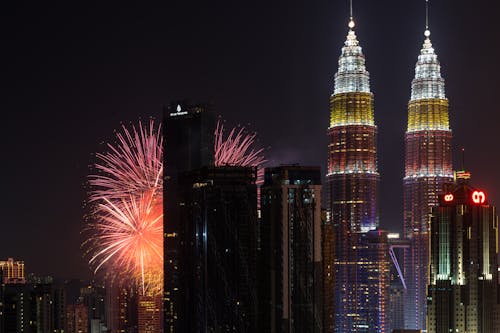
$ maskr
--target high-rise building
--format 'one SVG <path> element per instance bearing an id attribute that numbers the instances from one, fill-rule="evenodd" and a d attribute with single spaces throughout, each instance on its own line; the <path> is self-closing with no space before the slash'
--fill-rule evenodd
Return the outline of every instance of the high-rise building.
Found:
<path id="1" fill-rule="evenodd" d="M 31 298 L 33 303 L 34 309 L 33 308 L 36 320 L 37 333 L 40 332 L 54 332 L 54 313 L 53 290 L 52 279 L 47 277 L 48 278 L 43 278 L 38 282 L 33 284 L 33 288 Z"/>
<path id="2" fill-rule="evenodd" d="M 500 332 L 500 304 L 498 278 L 498 254 L 499 248 L 498 217 L 495 207 L 489 204 L 486 193 L 469 185 L 467 181 L 459 179 L 454 187 L 440 196 L 440 205 L 432 209 L 431 230 L 430 282 L 428 288 L 428 322 L 427 333 L 469 332 L 488 333 Z"/>
<path id="3" fill-rule="evenodd" d="M 335 332 L 380 332 L 372 325 L 367 303 L 366 288 L 367 281 L 362 280 L 368 268 L 359 266 L 364 261 L 360 259 L 361 242 L 365 239 L 361 234 L 376 229 L 379 221 L 377 203 L 377 195 L 379 180 L 379 174 L 377 168 L 377 157 L 376 140 L 377 128 L 374 121 L 373 95 L 370 90 L 369 75 L 365 67 L 365 58 L 354 30 L 354 22 L 351 17 L 348 34 L 338 62 L 338 70 L 335 76 L 334 91 L 330 99 L 330 125 L 328 131 L 329 144 L 328 149 L 327 196 L 328 214 L 335 233 L 335 295 L 334 300 L 335 322 Z M 374 301 L 382 306 L 382 302 Z"/>
<path id="4" fill-rule="evenodd" d="M 105 323 L 105 301 L 106 295 L 104 286 L 93 282 L 80 289 L 80 302 L 86 305 L 88 310 L 87 312 L 89 320 L 89 326 L 91 320 L 94 319 L 100 320 L 101 322 Z"/>
<path id="5" fill-rule="evenodd" d="M 2 271 L 3 279 L 3 283 L 8 284 L 21 283 L 25 283 L 24 261 L 16 261 L 12 258 L 9 258 L 5 261 L 0 261 L 0 270 Z"/>
<path id="6" fill-rule="evenodd" d="M 107 284 L 106 289 L 105 307 L 106 315 L 106 325 L 111 333 L 125 333 L 132 329 L 137 322 L 138 311 L 137 304 L 137 297 L 130 289 L 132 288 L 127 288 L 119 284 Z"/>
<path id="7" fill-rule="evenodd" d="M 259 256 L 259 332 L 322 332 L 322 287 L 321 226 L 321 179 L 320 168 L 295 165 L 265 168 L 265 179 L 261 191 L 260 251 Z"/>
<path id="8" fill-rule="evenodd" d="M 430 32 L 427 28 L 424 34 L 425 38 L 415 69 L 415 76 L 411 85 L 411 96 L 408 105 L 408 124 L 405 136 L 405 151 L 404 204 L 404 237 L 410 240 L 410 248 L 405 252 L 404 265 L 404 274 L 408 287 L 405 299 L 405 329 L 425 329 L 426 301 L 426 288 L 428 283 L 429 247 L 429 232 L 428 228 L 429 216 L 432 207 L 438 205 L 438 197 L 442 192 L 445 185 L 451 183 L 453 178 L 451 155 L 451 145 L 452 133 L 449 126 L 448 103 L 445 93 L 445 84 L 441 74 L 439 61 L 430 40 Z"/>
<path id="9" fill-rule="evenodd" d="M 0 333 L 4 333 L 4 308 L 5 300 L 4 296 L 5 290 L 5 285 L 3 282 L 3 274 L 1 269 L 0 272 Z"/>
<path id="10" fill-rule="evenodd" d="M 402 273 L 402 266 L 404 255 L 404 250 L 409 248 L 409 241 L 401 238 L 399 233 L 388 233 L 389 248 L 389 252 L 393 263 L 390 267 L 390 271 L 388 299 L 389 304 L 388 305 L 387 318 L 389 319 L 387 323 L 387 332 L 393 332 L 393 330 L 404 328 L 404 297 L 407 289 L 403 274 Z"/>
<path id="11" fill-rule="evenodd" d="M 390 268 L 389 245 L 386 231 L 377 229 L 362 233 L 358 233 L 359 239 L 357 243 L 358 252 L 356 266 L 357 268 L 355 277 L 358 288 L 358 307 L 356 310 L 359 315 L 359 319 L 354 327 L 353 332 L 368 332 L 373 333 L 378 332 L 383 333 L 388 332 L 388 321 L 392 320 L 388 316 L 389 297 L 390 277 Z"/>
<path id="12" fill-rule="evenodd" d="M 164 318 L 164 332 L 185 332 L 183 324 L 190 319 L 184 316 L 184 310 L 186 305 L 182 303 L 184 299 L 183 291 L 180 287 L 181 279 L 180 269 L 183 263 L 179 261 L 180 257 L 179 248 L 180 213 L 181 207 L 179 188 L 179 177 L 182 173 L 214 164 L 214 145 L 215 117 L 206 105 L 193 105 L 183 102 L 176 102 L 165 108 L 163 117 L 164 127 L 164 208 L 164 300 L 163 304 Z"/>
<path id="13" fill-rule="evenodd" d="M 52 277 L 38 277 L 30 275 L 26 278 L 22 278 L 23 283 L 19 283 L 20 279 L 12 279 L 13 283 L 2 284 L 0 294 L 0 318 L 0 333 L 20 332 L 29 333 L 49 332 L 54 333 L 60 333 L 67 332 L 66 313 L 66 292 L 63 284 L 54 283 Z"/>
<path id="14" fill-rule="evenodd" d="M 335 278 L 334 274 L 335 267 L 334 244 L 335 235 L 333 225 L 328 222 L 327 212 L 324 208 L 322 211 L 322 243 L 321 247 L 322 251 L 323 273 L 322 303 L 323 307 L 323 332 L 333 332 L 334 328 L 334 305 L 333 301 L 335 293 Z"/>
<path id="15" fill-rule="evenodd" d="M 88 311 L 87 307 L 83 304 L 68 304 L 66 307 L 66 319 L 67 331 L 65 332 L 72 333 L 88 333 L 89 320 L 88 319 Z"/>
<path id="16" fill-rule="evenodd" d="M 161 296 L 155 295 L 138 295 L 138 333 L 158 333 L 163 332 L 161 319 L 161 304 L 162 300 Z"/>
<path id="17" fill-rule="evenodd" d="M 32 284 L 6 284 L 4 291 L 3 332 L 7 333 L 14 332 L 22 332 L 27 333 L 36 332 L 37 326 L 36 309 L 36 305 L 32 296 Z"/>
<path id="18" fill-rule="evenodd" d="M 53 318 L 54 321 L 52 333 L 64 333 L 66 326 L 66 315 L 67 297 L 65 285 L 61 283 L 54 283 L 52 286 L 52 296 Z"/>
<path id="19" fill-rule="evenodd" d="M 183 295 L 183 332 L 216 332 L 221 331 L 256 332 L 257 310 L 256 273 L 257 269 L 257 209 L 256 168 L 227 167 L 207 167 L 186 173 L 180 178 L 181 196 L 181 225 L 184 227 L 179 230 L 180 248 L 180 295 Z"/>

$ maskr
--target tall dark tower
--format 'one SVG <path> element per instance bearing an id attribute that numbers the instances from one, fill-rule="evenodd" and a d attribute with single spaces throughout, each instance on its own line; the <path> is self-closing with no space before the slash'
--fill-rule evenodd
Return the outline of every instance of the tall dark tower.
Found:
<path id="1" fill-rule="evenodd" d="M 335 332 L 370 332 L 360 327 L 368 327 L 367 297 L 365 292 L 367 283 L 359 273 L 365 268 L 358 265 L 359 254 L 359 244 L 363 239 L 362 234 L 377 228 L 378 224 L 377 193 L 379 178 L 377 167 L 376 137 L 377 129 L 374 120 L 373 95 L 370 90 L 369 75 L 365 68 L 365 58 L 354 31 L 354 22 L 351 14 L 348 34 L 338 62 L 339 67 L 335 77 L 334 91 L 330 99 L 330 109 L 331 113 L 329 130 L 327 189 L 328 221 L 333 224 L 335 236 L 335 295 L 334 299 L 335 323 Z"/>
<path id="2" fill-rule="evenodd" d="M 410 248 L 405 253 L 404 275 L 407 282 L 408 288 L 405 300 L 405 329 L 425 329 L 426 299 L 426 288 L 428 284 L 429 250 L 429 232 L 428 225 L 431 208 L 438 205 L 438 198 L 445 185 L 451 183 L 453 178 L 451 155 L 451 145 L 452 133 L 449 126 L 448 111 L 448 101 L 445 95 L 445 87 L 444 80 L 441 76 L 439 61 L 430 40 L 430 32 L 427 25 L 424 35 L 425 39 L 415 69 L 415 75 L 411 87 L 411 96 L 408 106 L 408 125 L 405 137 L 404 217 L 404 236 L 410 240 Z"/>
<path id="3" fill-rule="evenodd" d="M 225 166 L 221 167 L 206 167 L 183 174 L 179 180 L 182 201 L 181 210 L 180 246 L 182 274 L 179 288 L 184 298 L 183 329 L 175 332 L 198 332 L 202 333 L 215 332 L 257 332 L 257 296 L 256 283 L 257 261 L 257 202 L 256 169 L 249 167 Z"/>
<path id="4" fill-rule="evenodd" d="M 185 325 L 190 319 L 187 317 L 185 300 L 187 296 L 184 290 L 180 288 L 184 273 L 184 263 L 180 249 L 181 213 L 182 206 L 179 179 L 183 173 L 206 166 L 214 165 L 214 145 L 215 117 L 205 105 L 193 105 L 182 102 L 176 102 L 164 109 L 164 173 L 164 264 L 164 300 L 163 304 L 164 318 L 164 332 L 186 332 Z"/>
<path id="5" fill-rule="evenodd" d="M 431 220 L 431 242 L 430 276 L 428 300 L 428 323 L 427 332 L 431 333 L 466 332 L 476 332 L 487 333 L 500 332 L 500 308 L 498 280 L 498 217 L 495 207 L 489 204 L 485 193 L 481 190 L 472 187 L 464 179 L 459 179 L 457 185 L 451 190 L 440 197 L 441 205 L 433 208 Z"/>
<path id="6" fill-rule="evenodd" d="M 259 267 L 260 271 L 259 288 L 259 311 L 261 312 L 259 332 L 293 332 L 314 333 L 326 331 L 322 327 L 322 286 L 321 225 L 321 179 L 320 168 L 294 165 L 289 165 L 265 169 L 265 179 L 261 195 L 260 252 Z"/>

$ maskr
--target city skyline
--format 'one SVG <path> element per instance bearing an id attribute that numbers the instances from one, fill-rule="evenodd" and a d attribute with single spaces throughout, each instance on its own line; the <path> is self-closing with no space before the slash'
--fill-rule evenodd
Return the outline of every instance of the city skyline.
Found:
<path id="1" fill-rule="evenodd" d="M 187 5 L 174 4 L 165 9 L 165 16 L 145 9 L 134 13 L 132 8 L 123 8 L 116 13 L 110 8 L 102 8 L 97 12 L 63 6 L 48 14 L 49 7 L 42 7 L 42 15 L 34 8 L 3 11 L 6 52 L 2 56 L 4 79 L 1 84 L 7 94 L 2 105 L 7 111 L 6 130 L 2 132 L 3 152 L 13 161 L 3 166 L 8 175 L 4 194 L 5 230 L 11 236 L 0 245 L 0 254 L 25 260 L 29 272 L 66 277 L 91 277 L 80 249 L 80 233 L 83 217 L 84 184 L 93 152 L 100 150 L 100 142 L 110 140 L 121 121 L 128 123 L 154 116 L 160 120 L 162 106 L 179 97 L 191 97 L 197 101 L 212 101 L 217 112 L 233 123 L 252 123 L 250 128 L 258 132 L 260 143 L 271 148 L 268 152 L 269 165 L 298 162 L 307 165 L 322 165 L 322 175 L 326 174 L 326 139 L 324 134 L 329 115 L 328 98 L 333 88 L 333 75 L 348 21 L 347 2 L 324 2 L 314 4 L 289 6 L 283 13 L 280 6 L 262 7 L 257 4 L 245 11 L 227 3 L 225 13 L 203 4 L 195 11 Z M 490 12 L 458 2 L 432 1 L 430 23 L 433 41 L 438 47 L 450 103 L 450 118 L 454 136 L 453 155 L 457 157 L 460 147 L 465 146 L 467 168 L 478 175 L 477 184 L 486 184 L 493 202 L 500 194 L 500 181 L 493 178 L 500 155 L 485 155 L 486 150 L 495 152 L 495 120 L 499 117 L 494 111 L 494 86 L 483 83 L 500 71 L 500 67 L 493 62 L 500 54 L 498 46 L 479 48 L 474 45 L 498 39 Z M 423 1 L 414 1 L 406 6 L 392 1 L 388 7 L 362 2 L 355 2 L 356 30 L 367 58 L 377 110 L 379 171 L 381 175 L 381 192 L 394 194 L 393 198 L 382 197 L 380 201 L 380 225 L 389 230 L 402 231 L 402 188 L 403 162 L 396 157 L 402 155 L 407 103 L 415 58 L 419 48 L 424 24 Z M 238 28 L 232 32 L 223 31 L 232 24 Z M 385 16 L 369 15 L 384 10 Z M 261 20 L 253 20 L 251 15 L 262 15 Z M 276 123 L 283 127 L 278 133 L 275 129 Z M 30 247 L 21 246 L 22 241 L 29 243 Z M 205 51 L 196 56 L 198 47 Z M 53 263 L 42 258 L 56 258 Z M 56 15 L 68 11 L 68 16 Z"/>

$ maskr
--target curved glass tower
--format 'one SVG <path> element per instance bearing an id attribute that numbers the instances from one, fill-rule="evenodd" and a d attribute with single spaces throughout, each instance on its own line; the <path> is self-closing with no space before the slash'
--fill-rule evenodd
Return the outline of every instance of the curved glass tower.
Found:
<path id="1" fill-rule="evenodd" d="M 373 262 L 362 249 L 366 238 L 366 233 L 378 227 L 377 193 L 379 178 L 377 167 L 377 157 L 376 142 L 377 128 L 374 121 L 373 95 L 370 90 L 369 75 L 365 67 L 365 58 L 354 30 L 354 23 L 351 19 L 347 38 L 342 49 L 334 82 L 334 91 L 330 99 L 330 125 L 327 133 L 329 138 L 328 153 L 327 194 L 329 220 L 333 225 L 335 233 L 335 332 L 384 332 L 385 313 L 380 298 L 385 296 L 379 284 L 380 279 L 372 277 L 374 270 L 366 265 Z"/>
<path id="2" fill-rule="evenodd" d="M 453 181 L 451 154 L 451 145 L 452 133 L 449 126 L 448 101 L 445 95 L 445 84 L 441 74 L 439 61 L 430 40 L 430 30 L 425 30 L 425 39 L 415 69 L 415 76 L 411 85 L 411 96 L 408 106 L 408 126 L 405 135 L 405 166 L 404 189 L 404 236 L 410 240 L 410 249 L 405 252 L 405 265 L 404 274 L 408 287 L 405 302 L 405 329 L 425 329 L 426 319 L 426 313 L 429 258 L 429 220 L 431 209 L 439 203 L 438 196 L 442 193 L 445 186 Z"/>

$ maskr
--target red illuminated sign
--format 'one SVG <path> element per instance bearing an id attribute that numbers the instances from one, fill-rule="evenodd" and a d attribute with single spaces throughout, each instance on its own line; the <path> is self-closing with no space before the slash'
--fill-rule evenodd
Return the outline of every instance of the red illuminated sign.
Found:
<path id="1" fill-rule="evenodd" d="M 474 203 L 478 204 L 482 204 L 485 202 L 486 198 L 485 193 L 482 191 L 474 191 L 472 194 L 472 199 Z"/>
<path id="2" fill-rule="evenodd" d="M 447 194 L 444 196 L 444 200 L 447 202 L 449 202 L 453 201 L 454 197 L 453 194 Z"/>

